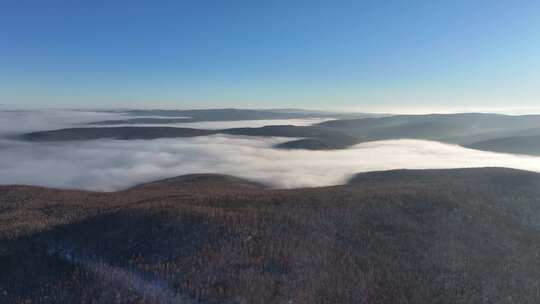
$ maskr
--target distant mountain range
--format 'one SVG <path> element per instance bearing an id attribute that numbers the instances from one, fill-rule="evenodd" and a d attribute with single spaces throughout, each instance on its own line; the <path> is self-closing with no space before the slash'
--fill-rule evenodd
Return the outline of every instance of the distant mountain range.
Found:
<path id="1" fill-rule="evenodd" d="M 540 135 L 535 136 L 524 136 L 506 137 L 477 142 L 465 146 L 474 149 L 498 152 L 502 153 L 521 154 L 535 155 L 540 156 Z"/>
<path id="2" fill-rule="evenodd" d="M 159 127 L 89 127 L 35 132 L 23 135 L 23 139 L 33 141 L 49 141 L 82 140 L 104 138 L 127 139 L 144 139 L 201 136 L 213 134 L 222 134 L 293 137 L 298 139 L 277 146 L 280 148 L 321 150 L 345 148 L 355 144 L 370 141 L 408 138 L 413 139 L 433 140 L 461 145 L 472 148 L 491 151 L 539 155 L 540 145 L 537 140 L 540 135 L 540 115 L 511 116 L 495 114 L 467 113 L 465 114 L 403 115 L 349 119 L 338 119 L 321 123 L 311 126 L 271 126 L 259 128 L 241 128 L 218 130 L 205 130 L 185 128 Z M 186 115 L 198 121 L 205 120 L 292 118 L 297 114 L 247 110 L 225 109 L 227 110 L 213 110 L 177 111 L 173 112 L 160 110 L 151 111 L 147 110 L 131 112 L 135 115 L 161 115 L 165 116 L 178 115 Z M 124 120 L 96 122 L 92 124 L 105 125 L 140 123 L 167 123 L 178 122 L 178 119 L 158 118 L 141 118 Z M 306 117 L 313 117 L 301 112 Z"/>
<path id="3" fill-rule="evenodd" d="M 335 129 L 354 136 L 363 141 L 387 139 L 408 138 L 435 140 L 460 144 L 471 144 L 478 141 L 510 136 L 514 136 L 525 133 L 540 133 L 540 115 L 513 116 L 494 114 L 471 113 L 463 114 L 404 115 L 400 115 L 387 117 L 329 121 L 321 123 L 317 126 Z"/>
<path id="4" fill-rule="evenodd" d="M 540 259 L 540 174 L 497 168 L 450 170 L 402 170 L 359 174 L 346 185 L 311 189 L 273 190 L 252 182 L 228 176 L 202 174 L 185 176 L 149 183 L 120 192 L 102 193 L 51 189 L 25 186 L 0 186 L 0 303 L 7 303 L 222 303 L 539 303 Z"/>
<path id="5" fill-rule="evenodd" d="M 141 118 L 128 118 L 124 119 L 100 121 L 91 123 L 88 125 L 151 124 L 167 124 L 212 121 L 229 121 L 252 120 L 292 119 L 311 118 L 359 118 L 376 116 L 376 114 L 353 113 L 349 114 L 345 113 L 291 109 L 253 110 L 228 108 L 230 109 L 207 109 L 185 110 L 127 110 L 121 112 L 129 116 L 144 116 Z"/>

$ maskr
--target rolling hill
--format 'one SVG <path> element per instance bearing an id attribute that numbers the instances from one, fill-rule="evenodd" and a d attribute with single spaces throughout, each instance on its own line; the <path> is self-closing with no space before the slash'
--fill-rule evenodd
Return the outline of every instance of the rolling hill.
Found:
<path id="1" fill-rule="evenodd" d="M 16 138 L 34 142 L 90 140 L 101 139 L 116 139 L 125 140 L 169 138 L 192 137 L 222 134 L 248 136 L 262 136 L 311 138 L 325 144 L 325 149 L 332 149 L 345 148 L 354 144 L 357 140 L 353 137 L 337 131 L 322 128 L 285 125 L 286 126 L 269 126 L 257 128 L 237 128 L 218 130 L 212 130 L 185 128 L 165 127 L 104 127 L 72 128 L 28 133 Z M 281 146 L 284 148 L 290 148 L 286 146 Z M 302 146 L 297 148 L 307 148 Z"/>
<path id="2" fill-rule="evenodd" d="M 276 146 L 280 148 L 289 149 L 325 150 L 346 148 L 358 143 L 381 140 L 404 139 L 417 139 L 438 141 L 460 145 L 481 150 L 536 155 L 540 154 L 540 145 L 536 139 L 540 137 L 540 115 L 518 116 L 492 114 L 466 113 L 468 114 L 428 115 L 403 115 L 354 119 L 346 119 L 329 121 L 310 126 L 279 125 L 256 128 L 239 128 L 216 130 L 164 127 L 96 127 L 74 128 L 34 132 L 23 135 L 19 138 L 30 141 L 54 141 L 87 140 L 104 138 L 125 139 L 147 139 L 202 136 L 216 134 L 223 134 L 253 136 L 268 136 L 291 137 L 296 139 Z"/>
<path id="3" fill-rule="evenodd" d="M 524 136 L 506 137 L 477 142 L 467 145 L 469 148 L 496 152 L 517 154 L 540 155 L 540 135 L 538 136 Z"/>
<path id="4" fill-rule="evenodd" d="M 402 115 L 383 117 L 329 121 L 318 124 L 317 126 L 337 130 L 356 137 L 364 141 L 403 138 L 409 138 L 435 140 L 460 144 L 464 144 L 506 136 L 517 135 L 523 132 L 533 136 L 534 130 L 540 136 L 540 115 L 531 115 L 515 116 L 496 114 L 472 113 L 464 113 L 461 114 Z"/>
<path id="5" fill-rule="evenodd" d="M 287 119 L 324 118 L 332 117 L 341 118 L 357 118 L 375 116 L 370 114 L 356 113 L 344 113 L 295 109 L 281 109 L 259 110 L 241 109 L 230 108 L 226 109 L 205 109 L 183 110 L 128 110 L 120 112 L 130 116 L 141 116 L 143 117 L 100 121 L 89 123 L 89 125 L 150 124 L 166 124 L 196 122 L 211 121 L 224 121 L 257 120 Z"/>
<path id="6" fill-rule="evenodd" d="M 126 303 L 539 303 L 540 261 L 537 256 L 540 251 L 540 174 L 500 168 L 411 171 L 403 170 L 358 174 L 347 185 L 312 189 L 274 190 L 237 178 L 219 175 L 189 175 L 146 184 L 114 193 L 102 193 L 62 190 L 23 186 L 0 186 L 0 303 L 64 303 L 87 302 Z"/>

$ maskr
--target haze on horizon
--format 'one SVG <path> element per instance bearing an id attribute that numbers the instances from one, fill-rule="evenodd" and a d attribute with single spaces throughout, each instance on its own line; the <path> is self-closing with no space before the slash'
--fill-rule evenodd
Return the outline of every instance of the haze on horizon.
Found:
<path id="1" fill-rule="evenodd" d="M 370 112 L 411 113 L 479 111 L 522 113 L 537 112 L 540 87 L 540 2 L 531 0 L 507 2 L 502 0 L 486 1 L 302 1 L 123 1 L 108 2 L 55 0 L 46 2 L 33 0 L 19 1 L 8 0 L 0 2 L 0 104 L 16 107 L 37 108 L 53 107 L 74 108 L 110 107 L 149 108 L 292 108 L 325 109 Z"/>

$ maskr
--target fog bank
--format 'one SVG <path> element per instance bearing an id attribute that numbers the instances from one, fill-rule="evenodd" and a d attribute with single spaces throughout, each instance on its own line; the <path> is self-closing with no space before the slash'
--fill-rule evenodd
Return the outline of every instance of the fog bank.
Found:
<path id="1" fill-rule="evenodd" d="M 121 120 L 139 118 L 181 118 L 179 117 L 141 116 L 128 115 L 121 112 L 108 112 L 84 110 L 68 110 L 58 109 L 14 110 L 0 109 L 0 137 L 31 132 L 76 127 L 105 127 L 109 125 L 88 125 L 88 123 L 112 120 Z M 250 127 L 261 127 L 269 125 L 287 125 L 306 126 L 329 120 L 332 118 L 302 118 L 298 119 L 277 119 L 255 120 L 221 121 L 206 121 L 168 124 L 131 124 L 111 125 L 115 127 L 128 126 L 143 126 L 148 127 L 157 126 L 208 129 L 220 129 Z"/>
<path id="2" fill-rule="evenodd" d="M 437 142 L 417 140 L 395 140 L 364 143 L 342 150 L 330 151 L 276 150 L 271 146 L 291 139 L 246 137 L 216 135 L 207 137 L 128 141 L 114 140 L 56 143 L 30 143 L 0 139 L 0 184 L 27 184 L 54 187 L 106 191 L 120 190 L 141 183 L 190 173 L 214 173 L 229 174 L 264 183 L 273 187 L 288 188 L 325 186 L 345 183 L 354 173 L 393 169 L 420 169 L 498 166 L 536 171 L 540 172 L 540 157 L 522 156 L 485 152 Z"/>
<path id="3" fill-rule="evenodd" d="M 255 120 L 220 121 L 206 121 L 182 123 L 162 124 L 125 124 L 103 125 L 95 125 L 92 127 L 102 127 L 106 126 L 119 127 L 131 127 L 135 126 L 150 127 L 178 127 L 185 128 L 208 129 L 218 130 L 223 129 L 249 127 L 255 128 L 273 125 L 284 125 L 307 126 L 331 120 L 334 120 L 331 118 L 300 118 L 296 119 L 277 119 Z"/>

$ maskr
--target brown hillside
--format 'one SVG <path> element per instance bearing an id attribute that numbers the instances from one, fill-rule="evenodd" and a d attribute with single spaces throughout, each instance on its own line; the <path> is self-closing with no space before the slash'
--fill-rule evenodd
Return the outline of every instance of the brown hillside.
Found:
<path id="1" fill-rule="evenodd" d="M 439 303 L 538 303 L 540 299 L 540 233 L 540 174 L 497 168 L 478 169 L 413 171 L 405 170 L 360 174 L 345 186 L 305 189 L 273 190 L 233 177 L 209 175 L 192 175 L 151 183 L 116 193 L 100 193 L 58 190 L 21 186 L 0 186 L 0 303 Z"/>

